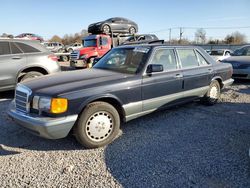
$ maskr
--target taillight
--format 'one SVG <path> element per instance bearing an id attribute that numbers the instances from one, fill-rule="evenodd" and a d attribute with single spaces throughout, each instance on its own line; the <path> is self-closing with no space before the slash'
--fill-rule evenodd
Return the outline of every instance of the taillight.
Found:
<path id="1" fill-rule="evenodd" d="M 58 61 L 58 57 L 55 55 L 50 55 L 47 57 L 53 61 Z"/>

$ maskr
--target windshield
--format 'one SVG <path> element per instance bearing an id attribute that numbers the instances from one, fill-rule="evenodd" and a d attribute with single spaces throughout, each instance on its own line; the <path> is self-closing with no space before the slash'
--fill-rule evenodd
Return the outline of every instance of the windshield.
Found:
<path id="1" fill-rule="evenodd" d="M 96 39 L 91 39 L 89 40 L 83 40 L 83 46 L 86 47 L 96 47 L 97 46 Z"/>
<path id="2" fill-rule="evenodd" d="M 141 69 L 146 60 L 147 56 L 148 53 L 150 48 L 146 47 L 137 47 L 133 48 L 121 48 L 113 49 L 100 59 L 96 65 L 94 65 L 94 68 L 109 70 L 122 73 L 130 74 L 134 74 L 138 73 Z"/>

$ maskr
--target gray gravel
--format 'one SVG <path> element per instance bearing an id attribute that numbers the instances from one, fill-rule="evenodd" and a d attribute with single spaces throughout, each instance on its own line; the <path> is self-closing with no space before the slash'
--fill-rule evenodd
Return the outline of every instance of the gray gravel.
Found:
<path id="1" fill-rule="evenodd" d="M 191 103 L 164 111 L 152 114 L 130 122 L 122 126 L 122 135 L 114 142 L 108 146 L 100 149 L 88 150 L 81 147 L 72 136 L 58 140 L 47 140 L 29 134 L 13 123 L 6 115 L 6 109 L 10 100 L 2 101 L 13 96 L 13 92 L 0 92 L 0 187 L 245 187 L 250 187 L 250 175 L 249 166 L 250 162 L 248 154 L 250 146 L 250 82 L 243 81 L 235 84 L 224 92 L 220 103 L 214 106 L 207 107 L 197 103 Z"/>

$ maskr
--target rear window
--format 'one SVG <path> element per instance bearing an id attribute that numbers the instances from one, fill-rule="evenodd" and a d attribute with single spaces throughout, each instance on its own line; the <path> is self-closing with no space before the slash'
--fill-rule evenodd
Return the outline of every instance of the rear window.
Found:
<path id="1" fill-rule="evenodd" d="M 39 50 L 29 45 L 23 43 L 17 42 L 16 43 L 21 50 L 25 53 L 32 53 L 41 52 Z"/>
<path id="2" fill-rule="evenodd" d="M 10 49 L 9 42 L 0 42 L 0 55 L 5 55 L 10 54 Z"/>

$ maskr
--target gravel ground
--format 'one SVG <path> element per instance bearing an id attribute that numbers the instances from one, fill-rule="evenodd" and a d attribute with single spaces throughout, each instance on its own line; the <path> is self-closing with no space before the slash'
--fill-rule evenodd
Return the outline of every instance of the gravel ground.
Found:
<path id="1" fill-rule="evenodd" d="M 122 126 L 121 136 L 114 142 L 108 146 L 99 149 L 89 150 L 82 148 L 76 141 L 73 136 L 58 140 L 48 140 L 31 135 L 14 124 L 6 115 L 6 109 L 14 92 L 0 92 L 0 187 L 245 187 L 250 187 L 250 162 L 248 154 L 250 146 L 250 82 L 241 81 L 226 89 L 221 97 L 221 102 L 217 105 L 208 107 L 197 103 L 190 103 L 185 105 L 149 115 L 130 122 Z"/>

